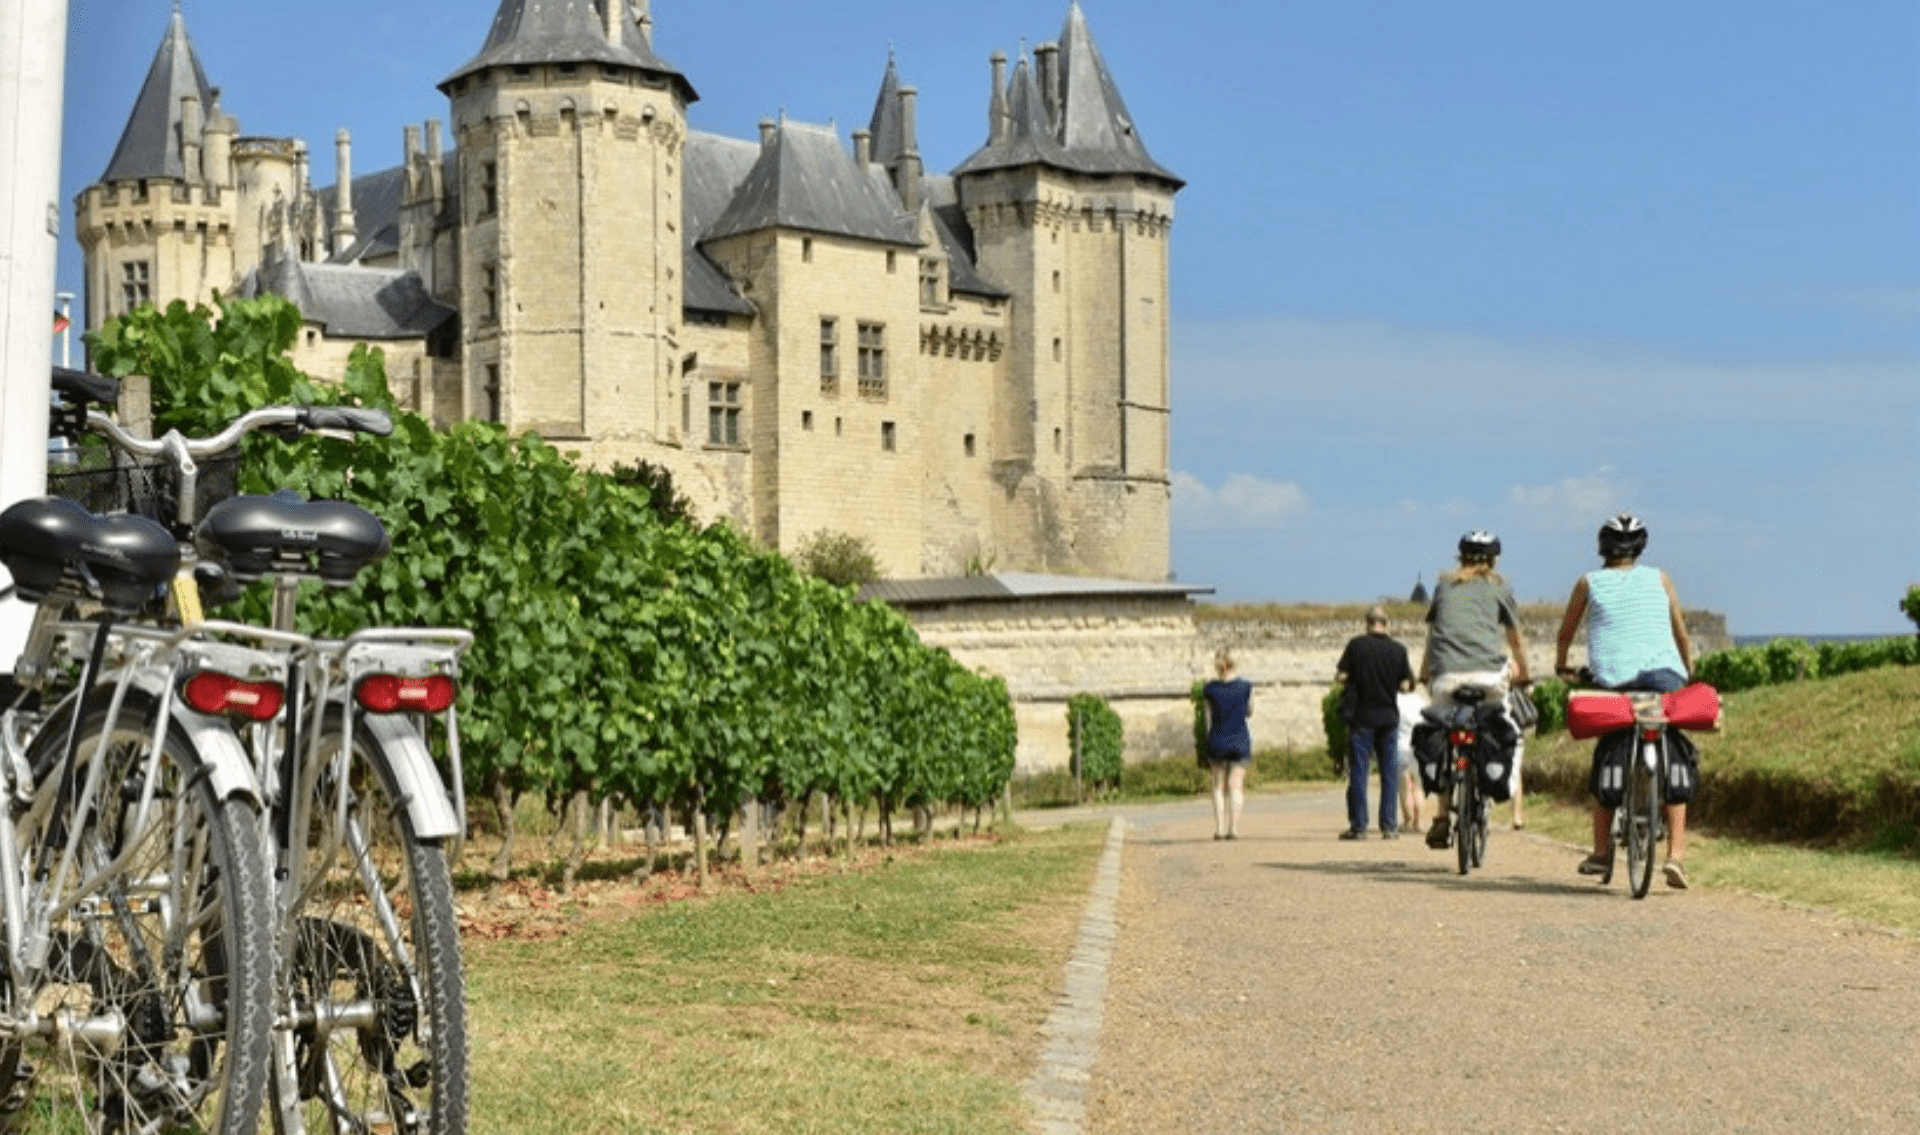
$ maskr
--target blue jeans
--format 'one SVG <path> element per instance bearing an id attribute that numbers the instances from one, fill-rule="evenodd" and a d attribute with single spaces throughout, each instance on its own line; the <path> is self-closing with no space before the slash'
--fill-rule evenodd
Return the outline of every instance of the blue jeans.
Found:
<path id="1" fill-rule="evenodd" d="M 1397 811 L 1399 779 L 1398 724 L 1381 726 L 1351 726 L 1350 731 L 1351 753 L 1347 802 L 1350 830 L 1363 833 L 1368 827 L 1368 794 L 1369 764 L 1374 754 L 1378 753 L 1381 779 L 1380 827 L 1384 831 L 1398 831 Z"/>

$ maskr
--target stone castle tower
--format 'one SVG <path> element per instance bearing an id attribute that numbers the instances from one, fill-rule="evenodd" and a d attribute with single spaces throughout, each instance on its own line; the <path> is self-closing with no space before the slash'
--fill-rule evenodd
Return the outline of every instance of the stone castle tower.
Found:
<path id="1" fill-rule="evenodd" d="M 985 567 L 1159 581 L 1169 574 L 1169 237 L 1178 178 L 1150 158 L 1075 0 L 1057 40 L 1014 62 L 992 56 L 985 142 L 948 176 L 927 173 L 919 156 L 915 91 L 888 60 L 869 123 L 846 143 L 830 127 L 780 120 L 741 140 L 691 130 L 692 82 L 657 54 L 647 0 L 501 1 L 478 54 L 439 84 L 451 107 L 451 150 L 437 121 L 406 127 L 403 165 L 355 177 L 345 133 L 335 140 L 336 185 L 314 189 L 304 142 L 243 136 L 201 71 L 178 3 L 107 172 L 76 201 L 91 328 L 141 302 L 274 292 L 298 303 L 307 321 L 294 361 L 319 377 L 338 372 L 355 343 L 380 345 L 397 394 L 439 423 L 475 417 L 538 433 L 600 467 L 646 461 L 668 469 L 705 518 L 727 517 L 767 545 L 789 551 L 821 530 L 864 536 L 892 576 L 952 575 Z"/>

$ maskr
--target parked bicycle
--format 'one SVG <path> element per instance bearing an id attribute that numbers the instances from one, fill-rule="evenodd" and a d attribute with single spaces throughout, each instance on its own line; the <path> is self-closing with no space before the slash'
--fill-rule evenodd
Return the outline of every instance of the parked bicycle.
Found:
<path id="1" fill-rule="evenodd" d="M 464 986 L 446 847 L 463 836 L 464 801 L 454 707 L 459 655 L 472 641 L 466 631 L 367 628 L 336 642 L 300 635 L 293 625 L 300 580 L 343 586 L 390 548 L 384 529 L 372 515 L 344 501 L 308 501 L 289 493 L 212 501 L 196 487 L 201 462 L 232 460 L 246 435 L 262 428 L 295 435 L 317 430 L 386 433 L 391 422 L 376 410 L 272 406 L 247 413 L 212 438 L 136 438 L 96 411 L 85 424 L 124 458 L 157 466 L 151 481 L 172 481 L 172 492 L 149 493 L 164 502 L 184 563 L 175 585 L 175 617 L 185 624 L 201 618 L 201 598 L 216 604 L 259 577 L 274 580 L 272 628 L 249 628 L 261 648 L 274 650 L 287 708 L 246 731 L 247 752 L 270 809 L 263 843 L 274 877 L 277 974 L 275 1028 L 267 1095 L 277 1131 L 388 1131 L 457 1135 L 465 1130 L 469 1089 Z M 452 772 L 451 800 L 421 724 L 430 718 L 444 724 L 443 753 Z"/>
<path id="2" fill-rule="evenodd" d="M 0 975 L 0 1127 L 6 1130 L 116 1132 L 191 1130 L 250 1135 L 258 1126 L 273 1019 L 271 892 L 262 854 L 260 795 L 246 754 L 228 720 L 277 713 L 279 686 L 259 673 L 272 659 L 224 640 L 218 625 L 168 631 L 138 622 L 160 599 L 178 569 L 178 548 L 164 528 L 137 516 L 98 516 L 69 501 L 40 497 L 0 512 L 0 554 L 14 582 L 4 591 L 37 604 L 25 652 L 0 685 L 0 801 L 0 915 L 5 927 L 5 966 Z"/>

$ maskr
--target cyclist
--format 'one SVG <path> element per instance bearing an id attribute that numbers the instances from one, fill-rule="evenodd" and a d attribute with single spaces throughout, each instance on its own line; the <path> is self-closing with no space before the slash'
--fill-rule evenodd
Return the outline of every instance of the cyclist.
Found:
<path id="1" fill-rule="evenodd" d="M 1672 692 L 1685 686 L 1692 668 L 1693 651 L 1673 582 L 1663 570 L 1637 563 L 1648 542 L 1648 530 L 1638 518 L 1623 512 L 1605 522 L 1598 532 L 1598 551 L 1604 566 L 1581 577 L 1574 585 L 1556 641 L 1556 674 L 1572 676 L 1567 659 L 1575 635 L 1584 623 L 1588 640 L 1588 668 L 1600 688 Z M 1670 837 L 1668 858 L 1663 873 L 1669 887 L 1685 889 L 1685 804 L 1667 804 L 1665 810 Z M 1594 850 L 1577 868 L 1583 875 L 1605 875 L 1612 858 L 1610 834 L 1613 809 L 1596 804 L 1593 815 Z M 1600 749 L 1597 745 L 1591 784 L 1598 786 Z"/>
<path id="2" fill-rule="evenodd" d="M 1503 548 L 1497 535 L 1481 529 L 1466 533 L 1457 544 L 1458 569 L 1439 575 L 1425 620 L 1430 625 L 1419 680 L 1428 685 L 1434 706 L 1446 707 L 1457 689 L 1477 687 L 1488 691 L 1488 702 L 1504 699 L 1510 683 L 1525 685 L 1531 681 L 1521 634 L 1518 606 L 1511 588 L 1495 566 Z M 1429 848 L 1446 849 L 1450 835 L 1449 801 L 1445 793 L 1435 796 L 1436 818 L 1426 837 Z"/>

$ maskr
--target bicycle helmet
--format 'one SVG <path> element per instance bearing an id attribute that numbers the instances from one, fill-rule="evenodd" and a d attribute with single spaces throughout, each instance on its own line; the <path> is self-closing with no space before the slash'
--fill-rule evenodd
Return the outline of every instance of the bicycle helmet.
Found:
<path id="1" fill-rule="evenodd" d="M 1501 553 L 1502 545 L 1497 535 L 1485 530 L 1474 530 L 1462 536 L 1458 545 L 1459 558 L 1464 562 L 1491 561 Z"/>
<path id="2" fill-rule="evenodd" d="M 1599 554 L 1605 559 L 1638 558 L 1645 548 L 1648 540 L 1648 531 L 1639 519 L 1624 511 L 1605 522 L 1598 532 L 1598 542 Z"/>

